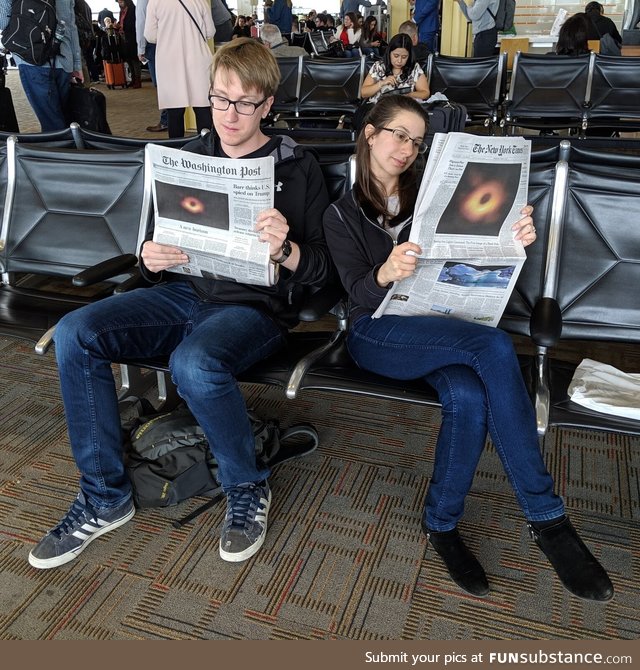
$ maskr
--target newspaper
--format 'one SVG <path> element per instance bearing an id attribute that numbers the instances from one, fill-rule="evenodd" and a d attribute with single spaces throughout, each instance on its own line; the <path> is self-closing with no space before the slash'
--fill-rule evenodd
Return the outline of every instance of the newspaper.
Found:
<path id="1" fill-rule="evenodd" d="M 170 268 L 171 272 L 212 279 L 222 279 L 263 286 L 273 285 L 277 280 L 277 266 L 270 261 L 269 245 L 261 241 L 255 229 L 256 216 L 262 210 L 273 207 L 274 173 L 274 157 L 251 159 L 228 159 L 190 153 L 157 145 L 146 144 L 146 168 L 150 176 L 154 203 L 155 223 L 153 239 L 157 243 L 179 247 L 189 258 L 188 263 Z"/>
<path id="2" fill-rule="evenodd" d="M 459 133 L 436 133 L 433 142 L 416 202 L 409 240 L 422 248 L 415 274 L 394 284 L 373 317 L 378 318 L 384 314 L 405 315 L 440 315 L 497 326 L 526 258 L 522 242 L 515 240 L 511 225 L 521 218 L 521 210 L 527 203 L 530 149 L 530 142 L 520 137 L 490 137 Z"/>

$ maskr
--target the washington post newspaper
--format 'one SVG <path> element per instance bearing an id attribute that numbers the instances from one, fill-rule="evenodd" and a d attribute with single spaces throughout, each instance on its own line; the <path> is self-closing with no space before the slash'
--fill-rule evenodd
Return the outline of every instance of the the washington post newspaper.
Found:
<path id="1" fill-rule="evenodd" d="M 373 318 L 386 314 L 403 315 L 438 315 L 472 321 L 494 326 L 499 322 L 526 257 L 522 243 L 515 239 L 511 226 L 522 217 L 521 210 L 527 203 L 530 150 L 530 142 L 518 137 L 489 137 L 460 133 L 436 133 L 416 202 L 410 240 L 422 248 L 416 272 L 410 277 L 394 284 Z"/>
<path id="2" fill-rule="evenodd" d="M 179 247 L 189 258 L 189 263 L 171 268 L 172 272 L 208 278 L 218 278 L 256 285 L 272 285 L 277 281 L 276 266 L 270 261 L 268 244 L 261 242 L 255 228 L 256 217 L 259 212 L 273 206 L 274 157 L 251 159 L 226 159 L 200 155 L 151 144 L 146 145 L 146 170 L 150 177 L 154 204 L 155 224 L 153 240 L 158 243 Z"/>

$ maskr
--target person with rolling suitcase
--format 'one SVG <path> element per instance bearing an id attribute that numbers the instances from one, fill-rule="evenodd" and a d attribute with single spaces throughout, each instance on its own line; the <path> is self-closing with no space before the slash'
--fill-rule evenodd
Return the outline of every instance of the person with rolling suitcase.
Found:
<path id="1" fill-rule="evenodd" d="M 103 55 L 102 53 L 105 81 L 109 89 L 115 89 L 116 86 L 127 87 L 126 75 L 124 65 L 121 37 L 115 29 L 112 21 L 109 17 L 105 17 L 105 36 L 103 39 Z"/>

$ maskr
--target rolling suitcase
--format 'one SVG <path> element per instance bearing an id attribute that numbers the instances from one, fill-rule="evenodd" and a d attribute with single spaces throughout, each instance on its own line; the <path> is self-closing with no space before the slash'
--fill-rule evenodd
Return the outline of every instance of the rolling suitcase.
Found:
<path id="1" fill-rule="evenodd" d="M 428 137 L 432 137 L 434 133 L 439 132 L 445 133 L 450 132 L 464 132 L 467 116 L 467 111 L 464 105 L 451 101 L 439 101 L 424 105 L 424 107 L 429 117 Z"/>
<path id="2" fill-rule="evenodd" d="M 124 62 L 118 62 L 116 63 L 104 61 L 103 64 L 104 68 L 105 82 L 109 89 L 113 89 L 117 86 L 121 86 L 123 88 L 127 88 L 127 81 L 125 71 Z"/>

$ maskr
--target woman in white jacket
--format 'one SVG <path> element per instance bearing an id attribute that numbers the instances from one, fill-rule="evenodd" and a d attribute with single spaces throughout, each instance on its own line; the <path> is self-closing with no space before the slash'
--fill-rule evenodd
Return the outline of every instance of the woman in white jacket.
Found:
<path id="1" fill-rule="evenodd" d="M 168 137 L 184 137 L 184 113 L 187 106 L 194 109 L 198 132 L 213 125 L 209 99 L 209 70 L 213 56 L 206 40 L 214 36 L 215 30 L 209 4 L 204 0 L 182 0 L 183 4 L 178 0 L 149 0 L 145 24 L 144 36 L 147 41 L 156 44 L 156 71 L 159 109 L 168 109 Z"/>

